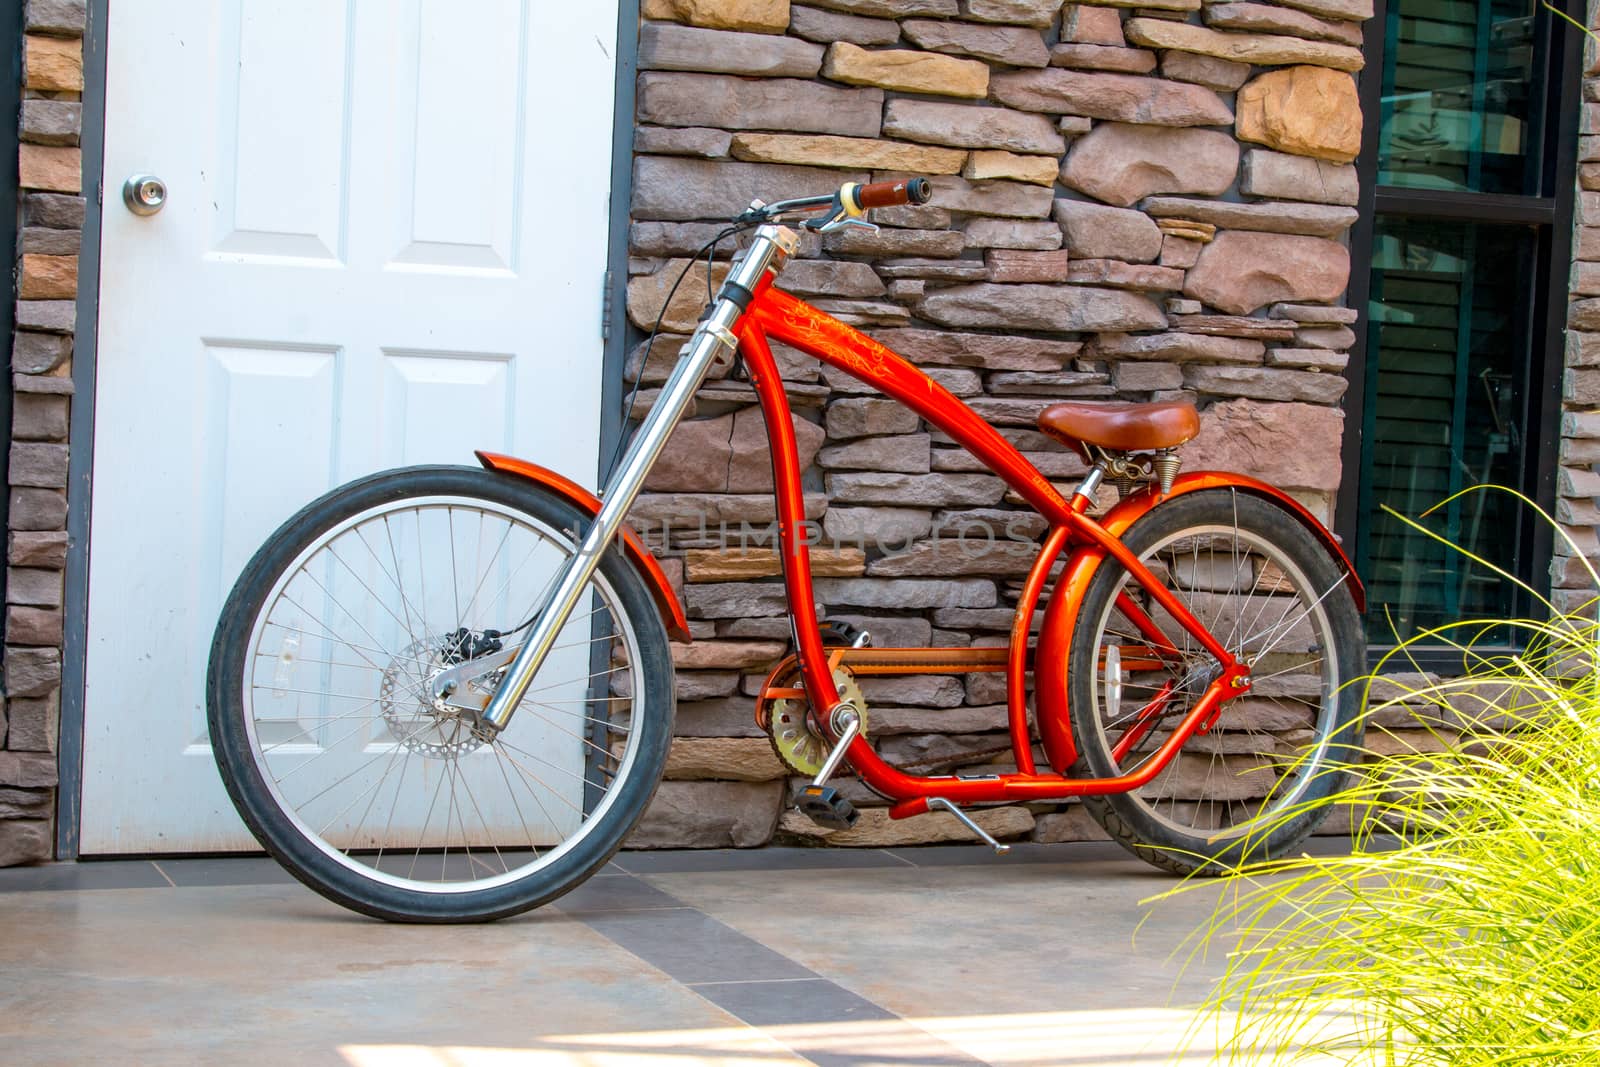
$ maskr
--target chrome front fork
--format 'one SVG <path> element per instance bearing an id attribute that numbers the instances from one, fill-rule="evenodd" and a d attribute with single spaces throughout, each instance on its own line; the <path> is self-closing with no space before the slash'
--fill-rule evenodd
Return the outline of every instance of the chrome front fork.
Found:
<path id="1" fill-rule="evenodd" d="M 496 733 L 504 729 L 568 620 L 606 550 L 610 547 L 652 467 L 717 359 L 738 345 L 731 329 L 743 313 L 743 304 L 727 295 L 731 291 L 753 292 L 769 267 L 781 266 L 797 243 L 792 232 L 781 227 L 762 226 L 746 256 L 733 267 L 710 316 L 699 326 L 647 417 L 638 429 L 621 465 L 602 492 L 603 505 L 543 607 L 527 639 L 506 670 L 505 676 L 479 716 L 483 727 Z M 448 699 L 448 694 L 435 692 L 435 696 Z"/>

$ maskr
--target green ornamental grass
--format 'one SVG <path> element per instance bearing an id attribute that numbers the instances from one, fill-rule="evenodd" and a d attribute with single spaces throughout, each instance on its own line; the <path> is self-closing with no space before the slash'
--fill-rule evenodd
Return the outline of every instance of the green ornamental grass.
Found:
<path id="1" fill-rule="evenodd" d="M 1350 776 L 1326 803 L 1351 815 L 1354 847 L 1349 855 L 1306 856 L 1250 865 L 1226 878 L 1216 913 L 1190 946 L 1197 953 L 1231 943 L 1227 967 L 1195 1031 L 1218 1029 L 1222 1063 L 1377 1063 L 1410 1067 L 1486 1067 L 1490 1065 L 1600 1065 L 1600 667 L 1594 602 L 1565 616 L 1524 585 L 1550 612 L 1546 620 L 1468 620 L 1417 635 L 1394 650 L 1374 674 L 1402 667 L 1417 645 L 1447 644 L 1460 653 L 1465 676 L 1415 688 L 1389 686 L 1368 701 L 1366 760 L 1327 772 Z M 1467 553 L 1509 582 L 1516 578 Z"/>

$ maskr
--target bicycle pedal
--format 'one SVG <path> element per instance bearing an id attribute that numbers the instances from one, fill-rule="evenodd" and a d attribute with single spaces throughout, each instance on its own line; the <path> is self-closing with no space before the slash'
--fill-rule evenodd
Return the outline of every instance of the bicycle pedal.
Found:
<path id="1" fill-rule="evenodd" d="M 802 789 L 796 804 L 799 810 L 818 825 L 829 829 L 844 830 L 850 829 L 858 819 L 858 813 L 853 804 L 832 787 L 811 785 Z"/>

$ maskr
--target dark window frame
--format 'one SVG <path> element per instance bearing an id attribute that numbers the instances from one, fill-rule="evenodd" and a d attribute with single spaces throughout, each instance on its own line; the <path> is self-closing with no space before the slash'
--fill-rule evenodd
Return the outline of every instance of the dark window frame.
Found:
<path id="1" fill-rule="evenodd" d="M 1366 387 L 1368 307 L 1375 228 L 1380 214 L 1535 226 L 1538 235 L 1531 321 L 1542 325 L 1543 343 L 1531 352 L 1524 426 L 1541 430 L 1525 458 L 1524 484 L 1541 507 L 1553 512 L 1558 467 L 1568 281 L 1573 257 L 1572 236 L 1581 102 L 1582 32 L 1546 11 L 1541 11 L 1544 62 L 1537 74 L 1545 84 L 1532 134 L 1543 150 L 1533 158 L 1535 195 L 1443 191 L 1377 185 L 1381 125 L 1381 94 L 1388 23 L 1389 0 L 1374 0 L 1374 16 L 1364 24 L 1363 52 L 1368 63 L 1357 79 L 1364 123 L 1361 151 L 1356 163 L 1360 184 L 1359 216 L 1350 236 L 1352 270 L 1347 303 L 1361 312 L 1347 370 L 1341 483 L 1335 500 L 1335 527 L 1347 549 L 1354 550 L 1367 517 L 1359 511 Z M 1547 562 L 1553 555 L 1554 533 L 1547 524 L 1528 513 L 1521 535 L 1533 567 L 1529 584 L 1544 594 L 1550 589 Z M 1399 668 L 1449 669 L 1461 667 L 1461 654 L 1445 646 L 1418 649 Z M 1368 612 L 1369 654 L 1374 662 L 1393 646 L 1380 615 Z M 1555 0 L 1561 10 L 1576 8 L 1578 21 L 1584 22 L 1583 0 Z M 1550 123 L 1559 124 L 1551 137 Z"/>

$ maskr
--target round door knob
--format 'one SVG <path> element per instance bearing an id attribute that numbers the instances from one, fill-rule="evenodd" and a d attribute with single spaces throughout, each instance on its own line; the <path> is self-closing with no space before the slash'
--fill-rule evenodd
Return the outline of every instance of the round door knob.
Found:
<path id="1" fill-rule="evenodd" d="M 167 200 L 167 188 L 164 182 L 156 176 L 148 174 L 135 174 L 124 183 L 123 198 L 129 210 L 135 214 L 143 216 L 152 215 L 161 210 Z"/>

